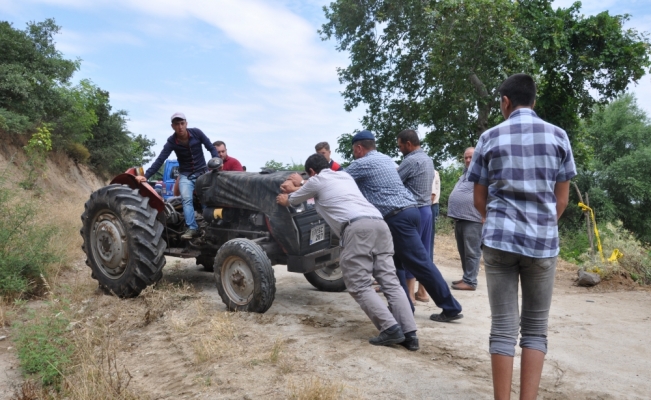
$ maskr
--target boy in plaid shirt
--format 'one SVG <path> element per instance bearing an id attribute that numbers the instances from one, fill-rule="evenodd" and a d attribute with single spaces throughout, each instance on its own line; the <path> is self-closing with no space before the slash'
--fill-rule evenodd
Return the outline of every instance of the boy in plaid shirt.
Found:
<path id="1" fill-rule="evenodd" d="M 519 327 L 521 335 L 521 399 L 536 399 L 547 347 L 547 329 L 559 243 L 557 222 L 568 204 L 570 180 L 576 173 L 571 147 L 565 131 L 540 119 L 533 110 L 535 104 L 536 88 L 533 78 L 525 74 L 516 74 L 506 79 L 499 88 L 501 110 L 506 121 L 482 134 L 476 147 L 469 169 L 468 180 L 474 182 L 474 205 L 485 220 L 482 234 L 483 252 L 492 320 L 489 348 L 492 366 L 495 399 L 506 399 L 510 397 L 513 362 Z M 522 288 L 522 313 L 518 309 L 518 284 L 520 280 Z"/>

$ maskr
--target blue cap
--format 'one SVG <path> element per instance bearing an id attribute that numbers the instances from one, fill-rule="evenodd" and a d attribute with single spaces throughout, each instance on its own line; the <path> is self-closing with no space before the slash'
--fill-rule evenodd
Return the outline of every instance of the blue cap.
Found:
<path id="1" fill-rule="evenodd" d="M 371 131 L 367 130 L 364 130 L 359 132 L 354 136 L 353 136 L 352 141 L 353 145 L 356 141 L 365 140 L 371 140 L 375 141 L 375 137 Z"/>

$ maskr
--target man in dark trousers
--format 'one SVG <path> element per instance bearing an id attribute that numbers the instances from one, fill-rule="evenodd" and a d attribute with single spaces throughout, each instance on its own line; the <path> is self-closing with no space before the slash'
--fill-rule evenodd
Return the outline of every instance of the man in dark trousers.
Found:
<path id="1" fill-rule="evenodd" d="M 425 247 L 420 238 L 420 214 L 412 194 L 403 184 L 397 171 L 393 159 L 376 151 L 375 138 L 371 131 L 365 130 L 356 134 L 352 139 L 354 160 L 344 171 L 351 175 L 367 200 L 379 210 L 390 229 L 393 239 L 396 262 L 413 274 L 419 283 L 423 285 L 438 307 L 442 308 L 442 313 L 429 316 L 431 320 L 439 322 L 448 322 L 462 318 L 461 306 L 452 295 L 445 281 L 429 255 L 429 247 Z M 407 292 L 405 280 L 401 279 L 404 290 Z"/>
<path id="2" fill-rule="evenodd" d="M 282 192 L 291 194 L 280 194 L 277 198 L 277 203 L 284 206 L 299 204 L 313 197 L 316 209 L 331 227 L 331 231 L 340 236 L 342 249 L 340 257 L 340 264 L 347 290 L 381 333 L 368 341 L 374 345 L 400 344 L 412 351 L 419 350 L 415 321 L 405 294 L 399 283 L 393 261 L 393 245 L 390 231 L 378 210 L 364 198 L 355 182 L 350 175 L 333 171 L 325 157 L 317 153 L 309 157 L 305 163 L 305 169 L 311 178 L 304 182 L 298 174 L 292 174 L 281 186 Z M 389 304 L 388 308 L 372 288 L 373 278 L 382 285 L 384 295 Z"/>
<path id="3" fill-rule="evenodd" d="M 404 158 L 398 169 L 398 173 L 404 185 L 412 194 L 416 202 L 420 215 L 420 236 L 424 246 L 429 252 L 430 259 L 432 259 L 431 249 L 432 237 L 432 220 L 431 199 L 432 185 L 434 178 L 434 168 L 431 158 L 421 149 L 420 142 L 417 132 L 410 129 L 401 131 L 398 135 L 397 140 L 398 147 Z M 415 289 L 416 278 L 407 270 L 405 275 L 408 293 L 413 303 L 416 299 L 429 302 L 426 293 L 424 297 L 416 296 Z"/>
<path id="4" fill-rule="evenodd" d="M 179 162 L 179 188 L 183 203 L 183 208 L 185 220 L 188 230 L 180 237 L 185 240 L 189 240 L 199 235 L 198 225 L 195 219 L 193 203 L 193 195 L 196 179 L 207 171 L 206 163 L 201 146 L 205 147 L 213 157 L 219 157 L 218 153 L 206 135 L 199 128 L 187 128 L 186 116 L 178 111 L 171 118 L 174 134 L 169 137 L 160 154 L 144 175 L 136 178 L 142 183 L 156 173 L 173 150 Z"/>

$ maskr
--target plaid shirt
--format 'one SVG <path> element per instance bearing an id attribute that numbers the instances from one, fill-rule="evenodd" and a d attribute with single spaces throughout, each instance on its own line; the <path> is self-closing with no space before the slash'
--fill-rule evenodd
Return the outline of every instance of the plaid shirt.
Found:
<path id="1" fill-rule="evenodd" d="M 395 210 L 410 206 L 417 205 L 410 191 L 404 186 L 396 169 L 394 161 L 389 157 L 372 149 L 363 157 L 355 160 L 344 170 L 352 176 L 365 198 L 378 209 L 383 217 Z"/>
<path id="2" fill-rule="evenodd" d="M 576 173 L 571 147 L 565 131 L 540 119 L 532 109 L 524 108 L 513 111 L 508 120 L 482 134 L 476 147 L 470 167 L 468 180 L 488 187 L 487 218 L 483 228 L 483 242 L 486 246 L 535 258 L 544 258 L 558 256 L 559 246 L 555 194 L 555 183 L 569 181 Z"/>
<path id="3" fill-rule="evenodd" d="M 434 178 L 434 169 L 432 161 L 422 149 L 417 149 L 406 155 L 403 160 L 398 169 L 399 176 L 404 184 L 410 191 L 413 195 L 417 203 L 418 207 L 428 206 L 432 205 L 431 200 L 432 186 Z"/>

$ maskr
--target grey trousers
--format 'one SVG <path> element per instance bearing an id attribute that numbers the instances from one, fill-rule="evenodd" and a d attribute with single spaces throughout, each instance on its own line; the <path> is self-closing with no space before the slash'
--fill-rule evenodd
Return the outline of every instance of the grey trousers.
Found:
<path id="1" fill-rule="evenodd" d="M 521 334 L 520 347 L 536 350 L 547 353 L 547 337 L 548 319 L 552 296 L 557 259 L 557 257 L 543 258 L 533 258 L 484 246 L 483 251 L 486 273 L 488 293 L 491 310 L 491 332 L 489 340 L 489 353 L 514 357 L 519 325 Z M 518 301 L 518 284 L 520 280 L 522 288 L 522 309 L 520 317 Z"/>
<path id="2" fill-rule="evenodd" d="M 483 224 L 479 222 L 475 222 L 464 220 L 455 220 L 455 236 L 459 253 L 461 260 L 463 272 L 463 281 L 473 287 L 477 287 L 477 278 L 480 267 L 482 230 Z"/>
<path id="3" fill-rule="evenodd" d="M 367 219 L 360 219 L 350 224 L 345 230 L 341 241 L 342 249 L 340 256 L 340 265 L 348 292 L 361 307 L 379 331 L 383 331 L 398 323 L 404 332 L 411 332 L 417 329 L 413 314 L 405 293 L 399 282 L 393 260 L 394 253 L 392 236 L 387 225 L 383 220 Z M 378 281 L 389 304 L 389 309 L 372 287 L 373 278 Z"/>

